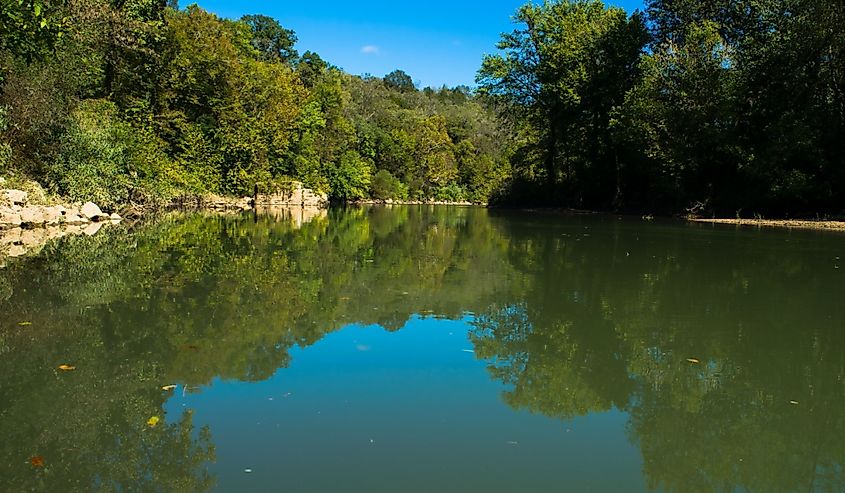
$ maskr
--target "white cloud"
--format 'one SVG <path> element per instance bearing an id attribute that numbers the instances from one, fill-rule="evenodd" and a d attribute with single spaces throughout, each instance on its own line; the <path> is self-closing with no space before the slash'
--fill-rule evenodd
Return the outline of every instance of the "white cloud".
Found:
<path id="1" fill-rule="evenodd" d="M 361 53 L 370 55 L 379 54 L 380 50 L 378 46 L 372 45 L 366 45 L 361 48 Z"/>

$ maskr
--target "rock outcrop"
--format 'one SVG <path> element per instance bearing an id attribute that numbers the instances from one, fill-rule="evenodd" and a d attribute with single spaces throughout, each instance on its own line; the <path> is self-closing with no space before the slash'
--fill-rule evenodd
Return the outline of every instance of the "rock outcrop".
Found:
<path id="1" fill-rule="evenodd" d="M 96 204 L 89 202 L 84 204 L 56 205 L 29 204 L 29 193 L 19 190 L 9 189 L 0 191 L 0 230 L 19 227 L 37 228 L 66 225 L 70 226 L 86 224 L 97 221 L 103 221 L 120 220 L 120 216 L 104 213 Z"/>
<path id="2" fill-rule="evenodd" d="M 328 195 L 324 193 L 319 193 L 304 187 L 300 182 L 292 182 L 287 189 L 272 191 L 268 191 L 256 190 L 255 205 L 264 207 L 283 206 L 295 206 L 311 208 L 322 208 L 328 206 Z"/>

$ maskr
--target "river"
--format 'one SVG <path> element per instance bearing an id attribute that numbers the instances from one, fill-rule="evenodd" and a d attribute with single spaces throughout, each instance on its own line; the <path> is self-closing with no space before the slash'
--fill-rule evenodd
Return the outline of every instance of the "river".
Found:
<path id="1" fill-rule="evenodd" d="M 93 236 L 66 237 L 0 270 L 0 491 L 325 492 L 732 492 L 845 491 L 845 233 L 749 229 L 671 221 L 450 207 L 347 207 L 320 212 L 235 215 L 176 214 L 142 224 L 111 227 Z"/>

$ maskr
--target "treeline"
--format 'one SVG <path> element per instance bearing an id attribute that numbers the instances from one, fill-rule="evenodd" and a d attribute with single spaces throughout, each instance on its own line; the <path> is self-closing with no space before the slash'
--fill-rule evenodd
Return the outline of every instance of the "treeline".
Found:
<path id="1" fill-rule="evenodd" d="M 410 76 L 398 70 L 383 78 L 350 76 L 312 52 L 297 53 L 295 33 L 268 17 L 255 15 L 236 20 L 222 19 L 194 5 L 182 10 L 166 0 L 13 0 L 0 7 L 0 175 L 35 179 L 51 191 L 74 200 L 93 200 L 108 208 L 125 202 L 160 203 L 187 194 L 251 195 L 255 185 L 280 186 L 293 178 L 338 200 L 368 198 L 422 199 L 427 198 L 483 201 L 508 176 L 507 150 L 495 115 L 465 88 L 417 89 Z"/>
<path id="2" fill-rule="evenodd" d="M 481 92 L 494 98 L 514 125 L 518 148 L 514 162 L 514 180 L 503 200 L 517 203 L 536 202 L 602 209 L 719 214 L 841 214 L 845 209 L 845 4 L 837 0 L 647 0 L 645 11 L 627 15 L 625 11 L 593 0 L 557 0 L 520 8 L 515 17 L 520 27 L 501 38 L 499 54 L 485 57 L 478 78 Z"/>
<path id="3" fill-rule="evenodd" d="M 469 200 L 642 212 L 735 215 L 836 215 L 845 213 L 845 7 L 842 2 L 809 0 L 648 0 L 644 11 L 631 14 L 596 0 L 557 0 L 520 7 L 515 17 L 520 27 L 502 36 L 499 54 L 484 57 L 475 90 L 466 87 L 417 90 L 410 76 L 398 70 L 382 78 L 350 76 L 312 52 L 297 53 L 295 33 L 265 15 L 224 20 L 195 6 L 182 10 L 164 0 L 10 0 L 0 7 L 0 175 L 34 178 L 55 193 L 74 199 L 95 200 L 107 207 L 126 202 L 163 202 L 184 194 L 249 194 L 255 185 L 278 186 L 294 178 L 339 200 L 366 198 Z"/>

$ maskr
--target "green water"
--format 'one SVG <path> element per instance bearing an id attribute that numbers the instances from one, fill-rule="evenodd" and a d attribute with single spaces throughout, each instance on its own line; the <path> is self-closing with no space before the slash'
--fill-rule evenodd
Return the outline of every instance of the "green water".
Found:
<path id="1" fill-rule="evenodd" d="M 68 237 L 0 270 L 0 492 L 149 491 L 174 492 L 530 492 L 563 491 L 772 492 L 845 491 L 845 234 L 704 226 L 678 222 L 447 208 L 406 207 L 332 210 L 323 215 L 174 216 L 146 224 L 105 229 L 93 237 Z"/>

